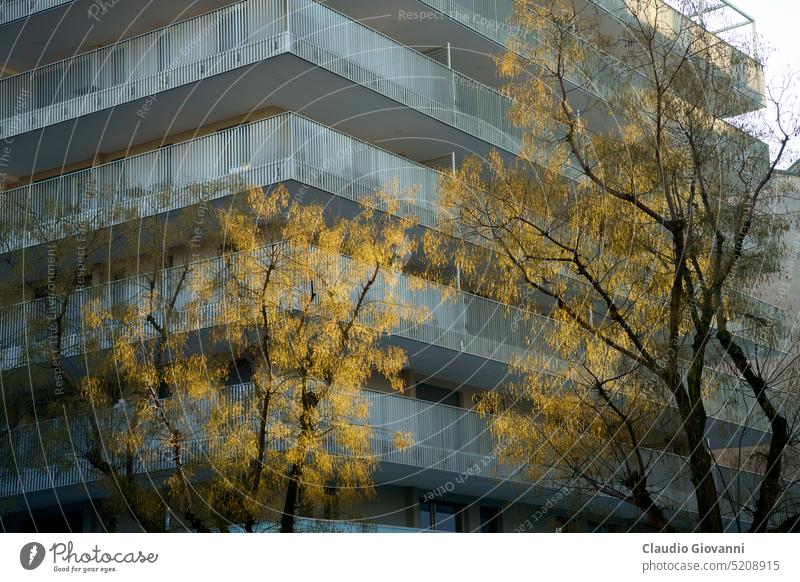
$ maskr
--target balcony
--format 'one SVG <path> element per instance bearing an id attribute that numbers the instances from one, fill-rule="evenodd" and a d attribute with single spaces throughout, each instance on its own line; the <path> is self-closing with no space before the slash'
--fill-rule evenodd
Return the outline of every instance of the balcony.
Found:
<path id="1" fill-rule="evenodd" d="M 546 350 L 542 335 L 556 322 L 546 317 L 508 309 L 504 305 L 485 298 L 421 280 L 402 274 L 394 284 L 393 293 L 404 303 L 425 309 L 428 315 L 422 324 L 403 320 L 394 334 L 405 339 L 507 363 L 512 354 L 523 354 L 529 349 Z M 79 289 L 69 296 L 65 310 L 62 356 L 67 358 L 83 353 L 86 338 L 92 336 L 100 350 L 109 348 L 115 331 L 113 324 L 99 332 L 83 330 L 84 307 L 95 302 L 108 310 L 115 306 L 134 305 L 144 299 L 150 288 L 150 283 L 146 276 L 137 276 Z M 38 347 L 45 349 L 49 333 L 45 324 L 48 319 L 49 299 L 44 298 L 17 304 L 0 310 L 0 370 L 27 366 Z M 180 287 L 182 266 L 161 272 L 155 291 L 162 297 L 177 295 L 178 320 L 172 323 L 180 329 L 198 331 L 225 324 L 225 310 L 221 300 L 208 301 L 191 314 L 189 308 L 195 298 L 190 281 L 196 271 L 220 272 L 226 268 L 220 258 L 214 258 L 190 264 L 186 283 Z M 380 299 L 388 284 L 381 279 L 369 294 Z M 535 331 L 535 345 L 529 344 L 530 330 Z M 519 325 L 522 321 L 532 321 L 531 330 Z M 342 257 L 342 268 L 347 268 L 348 258 Z"/>
<path id="2" fill-rule="evenodd" d="M 423 47 L 439 46 L 447 42 L 451 45 L 450 58 L 454 68 L 491 86 L 506 83 L 494 75 L 495 65 L 491 57 L 499 50 L 512 48 L 512 40 L 524 40 L 531 50 L 540 55 L 553 50 L 529 31 L 521 38 L 522 30 L 513 24 L 514 6 L 513 0 L 498 0 L 491 2 L 468 0 L 325 0 L 327 4 L 408 45 Z M 609 100 L 618 94 L 621 86 L 644 88 L 652 84 L 647 76 L 611 54 L 579 39 L 584 52 L 584 61 L 568 74 L 571 84 L 586 94 L 575 106 L 583 110 L 591 111 L 591 99 Z M 737 113 L 743 113 L 763 106 L 763 97 L 744 83 L 737 87 L 742 95 Z M 730 98 L 722 103 L 715 103 L 711 95 L 706 95 L 704 106 L 713 109 L 719 104 L 718 110 L 727 114 L 731 111 Z M 433 10 L 448 18 L 412 20 L 415 14 L 425 14 L 426 8 L 429 13 Z M 761 91 L 760 82 L 752 86 Z M 726 78 L 732 75 L 728 70 Z M 757 73 L 750 71 L 751 77 Z"/>
<path id="3" fill-rule="evenodd" d="M 6 250 L 15 250 L 79 234 L 80 230 L 106 228 L 128 220 L 178 210 L 201 202 L 201 186 L 214 183 L 221 187 L 207 194 L 217 198 L 227 196 L 248 187 L 264 187 L 291 180 L 359 203 L 382 187 L 394 184 L 400 194 L 415 192 L 415 196 L 402 204 L 401 211 L 415 215 L 423 226 L 433 227 L 436 223 L 436 190 L 440 174 L 436 171 L 293 113 L 286 113 L 117 161 L 5 191 L 4 197 L 7 231 L 3 233 Z"/>
<path id="4" fill-rule="evenodd" d="M 545 339 L 554 335 L 559 324 L 548 317 L 510 307 L 483 297 L 402 275 L 398 279 L 392 292 L 402 303 L 424 309 L 427 316 L 423 322 L 401 321 L 391 338 L 413 353 L 410 358 L 432 358 L 439 368 L 453 354 L 478 360 L 468 366 L 473 383 L 478 378 L 485 363 L 494 363 L 504 370 L 513 357 L 531 354 L 550 355 L 551 370 L 558 371 L 563 365 Z M 113 323 L 99 331 L 83 329 L 84 306 L 95 303 L 107 310 L 119 305 L 134 305 L 147 300 L 151 281 L 143 275 L 76 290 L 67 298 L 61 341 L 62 349 L 61 358 L 71 358 L 84 353 L 88 340 L 93 349 L 108 349 L 117 331 Z M 51 357 L 49 316 L 53 307 L 48 297 L 18 304 L 0 310 L 0 369 L 18 369 L 34 363 L 43 357 Z M 215 272 L 225 268 L 219 258 L 197 262 L 190 266 L 188 282 L 178 289 L 174 285 L 182 279 L 182 267 L 165 270 L 157 283 L 156 291 L 160 297 L 173 297 L 177 291 L 177 319 L 171 323 L 178 329 L 199 332 L 225 324 L 225 305 L 221 300 L 212 300 L 195 309 L 190 309 L 194 300 L 191 278 L 196 271 Z M 707 367 L 709 416 L 734 425 L 749 426 L 756 430 L 766 430 L 766 424 L 749 418 L 757 406 L 748 390 L 743 390 L 738 378 Z M 386 282 L 381 281 L 371 292 L 377 300 L 384 295 Z M 503 381 L 506 371 L 493 381 Z M 344 266 L 349 259 L 342 257 Z"/>
<path id="5" fill-rule="evenodd" d="M 179 21 L 188 19 L 233 3 L 235 0 L 193 0 L 189 2 L 159 1 L 155 2 L 108 0 L 4 0 L 0 5 L 0 52 L 3 56 L 4 75 L 18 73 L 45 66 L 102 47 L 109 46 Z"/>
<path id="6" fill-rule="evenodd" d="M 750 54 L 728 42 L 717 34 L 725 54 L 721 62 L 704 63 L 713 69 L 715 73 L 731 80 L 733 86 L 753 105 L 752 109 L 757 109 L 765 106 L 764 98 L 765 92 L 763 71 L 759 62 Z M 658 11 L 660 23 L 676 33 L 688 29 L 707 29 L 688 16 L 682 13 L 670 5 L 668 0 L 659 3 Z M 623 24 L 632 22 L 633 17 L 624 0 L 587 0 Z M 675 39 L 666 39 L 665 45 L 670 46 Z M 641 18 L 653 18 L 648 14 L 642 14 Z M 755 39 L 753 39 L 752 53 L 755 53 Z M 723 1 L 724 6 L 731 6 Z"/>
<path id="7" fill-rule="evenodd" d="M 246 187 L 262 187 L 293 181 L 359 204 L 379 189 L 393 184 L 401 197 L 400 214 L 415 216 L 421 225 L 434 229 L 437 224 L 437 189 L 440 176 L 436 171 L 293 113 L 286 113 L 107 164 L 6 191 L 4 197 L 7 231 L 3 233 L 5 250 L 15 250 L 78 234 L 82 231 L 110 227 L 124 221 L 182 209 L 200 203 L 227 196 Z M 749 312 L 770 321 L 780 322 L 779 308 L 737 292 Z M 220 187 L 207 192 L 200 186 L 216 182 Z"/>
<path id="8" fill-rule="evenodd" d="M 163 132 L 164 123 L 178 123 L 174 118 L 158 121 L 151 115 L 140 115 L 142 107 L 168 101 L 162 94 L 174 93 L 175 116 L 207 114 L 224 106 L 250 110 L 267 95 L 274 95 L 276 102 L 289 95 L 298 101 L 309 82 L 323 95 L 335 95 L 342 86 L 311 79 L 308 67 L 323 70 L 446 124 L 487 143 L 513 153 L 517 150 L 516 130 L 506 117 L 510 102 L 499 93 L 312 0 L 248 0 L 61 62 L 0 80 L 0 138 L 12 138 L 19 150 L 11 164 L 37 159 L 37 167 L 7 168 L 9 174 L 28 175 L 74 159 L 79 148 L 87 152 L 78 160 L 103 149 L 98 143 L 83 143 L 93 139 L 111 141 L 117 133 L 129 136 L 139 131 Z M 41 152 L 34 146 L 40 137 L 26 135 L 61 125 L 60 134 L 70 149 L 69 155 L 55 147 Z M 190 86 L 216 77 L 224 85 L 196 96 Z M 283 74 L 298 81 L 281 92 L 281 87 L 266 85 L 267 79 L 283 78 Z M 239 71 L 237 95 L 226 94 L 232 82 L 224 74 Z M 260 63 L 276 60 L 272 69 L 248 75 Z M 96 115 L 104 111 L 115 123 L 100 129 L 102 122 Z M 188 129 L 199 126 L 202 118 L 180 120 Z M 306 67 L 284 60 L 276 61 L 280 55 L 298 57 Z M 194 106 L 180 100 L 197 100 Z"/>
<path id="9" fill-rule="evenodd" d="M 492 466 L 483 465 L 487 476 L 506 479 L 512 477 L 513 471 L 498 464 L 495 456 L 491 456 L 495 444 L 485 421 L 475 412 L 384 393 L 367 390 L 364 395 L 370 408 L 369 425 L 374 428 L 371 453 L 383 463 L 453 473 L 465 472 L 486 458 L 491 458 Z M 64 418 L 16 428 L 7 442 L 13 446 L 14 457 L 20 468 L 17 472 L 4 463 L 0 476 L 0 497 L 4 497 L 94 481 L 102 477 L 85 462 L 75 458 L 75 450 L 86 450 L 92 438 L 79 419 L 72 419 L 67 426 Z M 136 472 L 150 472 L 172 469 L 170 456 L 160 451 L 158 443 L 151 443 L 142 450 Z M 400 450 L 394 446 L 394 433 L 401 430 L 410 432 L 416 437 L 413 447 Z M 98 412 L 100 419 L 112 426 L 116 419 L 124 423 L 125 408 L 118 406 L 110 410 Z M 200 438 L 194 438 L 189 446 L 189 458 L 201 458 L 205 442 Z M 231 386 L 231 394 L 234 398 L 252 390 L 252 384 Z M 192 409 L 200 416 L 209 412 L 209 404 Z M 72 443 L 56 436 L 68 428 Z M 337 444 L 330 443 L 331 451 L 337 451 Z M 278 449 L 281 443 L 273 443 Z"/>
<path id="10" fill-rule="evenodd" d="M 526 489 L 525 500 L 563 489 L 564 483 L 555 478 L 553 473 L 543 468 L 538 478 L 529 478 L 519 471 L 522 467 L 501 462 L 502 448 L 490 431 L 489 420 L 473 411 L 409 398 L 394 394 L 365 390 L 364 396 L 369 406 L 368 424 L 372 429 L 371 453 L 380 462 L 375 478 L 376 485 L 401 483 L 409 479 L 420 489 L 451 483 L 453 493 L 519 500 L 520 489 Z M 0 498 L 39 492 L 76 485 L 89 488 L 101 475 L 75 453 L 91 447 L 93 437 L 80 418 L 51 420 L 14 429 L 3 455 L 13 455 L 14 463 L 5 464 L 0 472 Z M 693 490 L 684 458 L 657 451 L 647 451 L 645 461 L 652 465 L 650 480 L 658 502 L 676 512 L 694 512 Z M 172 470 L 171 454 L 156 441 L 146 441 L 140 449 L 134 472 L 148 474 L 152 482 L 160 472 Z M 728 490 L 728 495 L 746 503 L 759 475 L 719 466 L 719 473 Z M 192 430 L 185 460 L 203 459 L 209 443 L 199 430 Z M 98 412 L 100 421 L 125 427 L 127 410 L 121 404 L 112 409 Z M 396 431 L 407 431 L 414 436 L 413 445 L 400 450 L 393 444 Z M 234 398 L 253 390 L 250 383 L 230 387 Z M 210 412 L 210 404 L 191 408 L 199 418 Z M 723 497 L 723 513 L 732 514 L 729 501 Z M 333 452 L 338 451 L 338 445 L 331 441 L 328 448 Z M 281 442 L 272 442 L 273 450 L 281 450 Z M 186 420 L 190 427 L 196 421 Z"/>
<path id="11" fill-rule="evenodd" d="M 30 17 L 33 14 L 55 8 L 73 1 L 74 0 L 5 0 L 0 6 L 0 25 L 6 24 L 14 21 Z"/>

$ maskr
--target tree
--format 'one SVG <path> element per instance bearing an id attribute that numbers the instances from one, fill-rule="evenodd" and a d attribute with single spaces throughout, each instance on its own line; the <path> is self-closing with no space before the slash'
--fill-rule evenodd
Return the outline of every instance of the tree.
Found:
<path id="1" fill-rule="evenodd" d="M 124 236 L 126 228 L 121 226 L 114 230 L 102 228 L 115 222 L 134 218 L 131 211 L 113 203 L 113 192 L 79 180 L 73 182 L 65 177 L 2 193 L 4 211 L 0 223 L 0 263 L 5 281 L 0 318 L 10 344 L 1 346 L 9 356 L 1 373 L 5 416 L 3 429 L 8 430 L 37 416 L 48 417 L 59 412 L 64 400 L 74 397 L 79 392 L 80 364 L 68 360 L 80 350 L 79 330 L 80 300 L 92 282 L 94 264 L 110 244 L 117 244 Z M 57 196 L 63 190 L 66 194 Z"/>
<path id="2" fill-rule="evenodd" d="M 510 163 L 495 153 L 487 160 L 469 159 L 443 186 L 443 207 L 454 217 L 440 227 L 463 241 L 455 255 L 463 277 L 484 294 L 553 317 L 553 324 L 541 332 L 556 357 L 532 354 L 511 363 L 523 379 L 510 384 L 507 395 L 488 395 L 481 408 L 493 416 L 493 426 L 510 461 L 527 461 L 529 470 L 540 475 L 543 467 L 565 480 L 635 505 L 657 530 L 680 526 L 686 498 L 669 498 L 686 463 L 698 514 L 692 530 L 722 531 L 724 512 L 747 517 L 754 531 L 765 531 L 778 517 L 787 495 L 783 460 L 797 435 L 786 419 L 797 412 L 780 390 L 797 393 L 797 380 L 777 386 L 754 362 L 775 353 L 777 346 L 759 346 L 779 322 L 753 314 L 753 302 L 735 289 L 750 290 L 766 284 L 789 223 L 771 211 L 783 195 L 773 179 L 778 162 L 799 130 L 771 93 L 778 116 L 771 125 L 754 115 L 732 123 L 727 119 L 742 110 L 741 84 L 730 79 L 755 69 L 723 42 L 685 18 L 676 22 L 657 0 L 625 0 L 628 17 L 620 35 L 608 37 L 589 9 L 578 9 L 570 0 L 546 3 L 516 2 L 515 23 L 522 32 L 498 61 L 498 72 L 509 79 L 508 94 L 515 100 L 512 116 L 523 137 L 520 158 Z M 768 454 L 749 508 L 733 497 L 707 440 L 710 414 L 720 400 L 731 400 L 743 385 L 767 426 Z M 426 247 L 434 265 L 442 266 L 451 259 L 441 236 L 429 234 Z M 614 86 L 605 101 L 586 97 L 603 82 Z M 776 142 L 778 152 L 773 158 L 753 135 Z M 613 58 L 598 59 L 597 46 L 626 61 L 610 68 Z M 632 69 L 648 78 L 646 85 L 619 75 Z M 683 450 L 685 462 L 665 454 L 666 446 Z M 728 369 L 736 376 L 730 382 L 719 371 Z"/>
<path id="3" fill-rule="evenodd" d="M 47 448 L 51 464 L 65 441 L 72 447 L 64 456 L 65 467 L 77 459 L 98 473 L 111 495 L 104 505 L 110 518 L 123 512 L 147 531 L 165 530 L 165 510 L 177 526 L 198 531 L 225 530 L 238 523 L 248 531 L 264 529 L 278 514 L 281 531 L 295 531 L 297 514 L 335 516 L 339 507 L 371 493 L 371 474 L 377 463 L 372 451 L 368 401 L 362 392 L 373 373 L 381 374 L 396 389 L 402 388 L 401 371 L 405 363 L 405 352 L 383 341 L 402 321 L 415 322 L 421 314 L 402 302 L 394 284 L 414 246 L 408 230 L 414 219 L 396 219 L 397 194 L 378 192 L 374 203 L 388 212 L 362 211 L 352 219 L 327 216 L 322 206 L 294 203 L 283 186 L 265 194 L 264 189 L 218 184 L 198 186 L 199 204 L 173 216 L 147 217 L 133 224 L 115 250 L 117 258 L 137 267 L 135 275 L 83 290 L 77 300 L 86 372 L 75 379 L 76 389 L 61 403 L 63 420 L 48 424 Z M 221 188 L 239 191 L 222 210 L 201 206 Z M 252 371 L 252 382 L 233 387 L 225 383 L 244 364 Z"/>
<path id="4" fill-rule="evenodd" d="M 21 399 L 30 403 L 30 415 L 17 415 L 18 423 L 7 422 L 8 429 L 23 421 L 36 420 L 43 462 L 69 469 L 78 460 L 99 473 L 111 493 L 108 516 L 113 519 L 121 508 L 147 531 L 164 529 L 164 493 L 138 478 L 157 437 L 169 443 L 177 476 L 166 483 L 181 515 L 197 529 L 206 528 L 193 513 L 186 462 L 185 410 L 175 410 L 174 400 L 165 399 L 171 382 L 180 381 L 184 390 L 214 383 L 213 368 L 206 369 L 204 356 L 188 353 L 186 320 L 192 306 L 189 286 L 193 264 L 186 256 L 174 257 L 176 249 L 189 249 L 199 237 L 208 245 L 213 235 L 203 233 L 201 216 L 209 200 L 237 186 L 229 181 L 187 185 L 180 193 L 169 183 L 161 184 L 132 205 L 122 192 L 96 192 L 94 184 L 74 194 L 75 200 L 64 208 L 29 204 L 20 212 L 9 212 L 6 262 L 27 289 L 43 288 L 43 296 L 31 303 L 10 306 L 5 314 L 20 320 L 19 330 L 26 335 L 26 365 L 31 374 L 30 392 Z M 28 266 L 42 246 L 21 255 L 11 249 L 19 240 L 46 241 L 46 280 L 37 286 L 42 274 Z M 198 203 L 190 213 L 158 214 L 159 209 L 168 210 L 176 195 Z M 53 375 L 42 378 L 40 393 L 34 393 L 38 367 L 46 367 Z M 114 251 L 113 259 L 101 264 L 109 247 Z M 55 385 L 55 396 L 45 391 Z M 4 390 L 4 396 L 15 394 L 10 390 Z M 131 276 L 131 265 L 139 275 Z"/>
<path id="5" fill-rule="evenodd" d="M 371 492 L 371 474 L 377 462 L 371 451 L 371 430 L 368 423 L 369 406 L 362 393 L 372 373 L 382 374 L 396 390 L 402 388 L 400 373 L 406 361 L 403 350 L 383 344 L 383 336 L 392 332 L 403 318 L 413 320 L 415 312 L 394 293 L 396 279 L 413 247 L 407 231 L 413 221 L 364 209 L 354 219 L 326 217 L 322 206 L 291 203 L 287 190 L 281 186 L 266 196 L 260 191 L 250 191 L 244 209 L 234 207 L 219 216 L 225 239 L 224 251 L 207 276 L 206 300 L 219 302 L 222 311 L 220 331 L 216 337 L 235 361 L 245 362 L 252 371 L 253 389 L 240 394 L 235 406 L 215 410 L 217 426 L 237 427 L 226 435 L 226 446 L 213 456 L 216 476 L 209 492 L 211 503 L 236 501 L 234 513 L 250 532 L 269 517 L 271 505 L 283 499 L 279 531 L 294 532 L 297 513 L 335 515 L 335 507 Z M 387 193 L 378 193 L 375 199 L 391 213 L 398 203 Z M 242 417 L 252 422 L 236 422 Z"/>
<path id="6" fill-rule="evenodd" d="M 191 322 L 201 319 L 203 307 L 197 299 L 195 288 L 202 263 L 193 259 L 188 250 L 201 245 L 213 247 L 216 240 L 212 222 L 198 220 L 199 213 L 211 212 L 202 205 L 226 184 L 212 182 L 198 187 L 198 205 L 193 211 L 170 218 L 147 217 L 140 221 L 137 236 L 127 239 L 133 250 L 117 249 L 124 255 L 137 257 L 137 276 L 116 281 L 100 289 L 85 305 L 84 314 L 90 352 L 103 351 L 97 369 L 82 379 L 83 399 L 92 408 L 87 414 L 93 439 L 84 456 L 118 490 L 132 517 L 144 525 L 157 523 L 165 504 L 152 502 L 153 492 L 137 484 L 138 460 L 146 471 L 159 469 L 159 459 L 151 466 L 153 449 L 167 460 L 173 473 L 166 480 L 164 495 L 169 511 L 197 531 L 209 531 L 208 519 L 193 481 L 200 463 L 192 452 L 203 426 L 198 426 L 205 400 L 220 388 L 221 371 L 209 363 L 208 355 L 193 349 L 190 342 L 197 329 Z M 109 411 L 114 401 L 119 404 L 116 410 Z M 150 501 L 144 509 L 144 500 Z"/>

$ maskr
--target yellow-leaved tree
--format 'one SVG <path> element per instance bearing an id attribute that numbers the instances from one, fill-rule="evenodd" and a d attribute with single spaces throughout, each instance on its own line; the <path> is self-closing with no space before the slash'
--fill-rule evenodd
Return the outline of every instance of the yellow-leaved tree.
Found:
<path id="1" fill-rule="evenodd" d="M 352 217 L 331 217 L 322 205 L 294 202 L 284 186 L 266 193 L 262 188 L 243 189 L 222 208 L 206 209 L 202 229 L 197 229 L 196 211 L 173 221 L 144 223 L 135 242 L 140 260 L 136 277 L 116 282 L 87 305 L 84 318 L 95 366 L 81 384 L 89 439 L 80 455 L 102 474 L 115 494 L 108 513 L 121 510 L 147 530 L 165 529 L 165 511 L 173 528 L 264 531 L 278 523 L 281 531 L 296 531 L 297 516 L 335 518 L 348 502 L 370 495 L 377 459 L 373 453 L 369 403 L 363 392 L 374 373 L 384 377 L 395 390 L 403 387 L 400 373 L 406 362 L 404 350 L 386 344 L 385 337 L 403 323 L 419 321 L 422 315 L 396 292 L 398 278 L 414 246 L 409 231 L 414 218 L 396 218 L 397 193 L 378 192 L 375 201 L 386 213 L 364 209 Z"/>
<path id="2" fill-rule="evenodd" d="M 247 531 L 253 531 L 268 518 L 280 515 L 280 532 L 296 531 L 296 515 L 335 517 L 337 506 L 370 493 L 376 459 L 372 452 L 368 402 L 362 393 L 370 377 L 378 372 L 397 390 L 403 386 L 399 375 L 407 359 L 403 350 L 386 344 L 383 337 L 396 329 L 402 321 L 412 322 L 421 316 L 395 292 L 397 278 L 411 251 L 413 242 L 408 231 L 414 221 L 390 216 L 397 197 L 379 191 L 375 201 L 388 209 L 386 214 L 363 209 L 353 218 L 328 218 L 322 205 L 292 203 L 287 190 L 281 186 L 265 196 L 261 191 L 250 192 L 242 208 L 233 207 L 219 215 L 225 242 L 220 260 L 209 265 L 203 297 L 219 305 L 220 328 L 215 337 L 235 361 L 252 371 L 252 384 L 235 396 L 236 405 L 214 410 L 215 428 L 226 434 L 225 444 L 214 456 L 215 477 L 209 492 L 210 504 L 236 499 L 234 515 Z"/>
<path id="3" fill-rule="evenodd" d="M 571 486 L 633 504 L 652 528 L 722 531 L 726 522 L 763 532 L 797 516 L 794 478 L 785 461 L 797 442 L 797 371 L 778 332 L 779 314 L 746 293 L 768 283 L 773 275 L 791 222 L 777 211 L 784 193 L 774 180 L 775 168 L 798 128 L 777 103 L 778 118 L 769 125 L 761 116 L 727 119 L 746 110 L 758 71 L 755 63 L 687 18 L 679 19 L 661 0 L 623 0 L 625 16 L 610 27 L 602 25 L 595 7 L 564 0 L 543 3 L 518 0 L 512 25 L 521 32 L 497 60 L 499 74 L 509 79 L 507 92 L 514 100 L 512 116 L 521 136 L 520 158 L 510 161 L 496 152 L 486 160 L 470 159 L 443 185 L 443 207 L 452 217 L 440 229 L 463 240 L 455 254 L 442 236 L 429 234 L 426 246 L 433 266 L 457 263 L 466 286 L 549 319 L 547 324 L 531 331 L 546 347 L 516 358 L 511 367 L 518 373 L 506 391 L 487 395 L 480 408 L 491 418 L 506 461 L 525 464 L 532 477 L 547 475 Z M 718 453 L 737 447 L 763 455 L 756 471 L 722 467 Z M 741 433 L 724 432 L 726 423 L 756 426 L 744 447 Z M 777 154 L 772 156 L 755 136 L 775 142 Z"/>

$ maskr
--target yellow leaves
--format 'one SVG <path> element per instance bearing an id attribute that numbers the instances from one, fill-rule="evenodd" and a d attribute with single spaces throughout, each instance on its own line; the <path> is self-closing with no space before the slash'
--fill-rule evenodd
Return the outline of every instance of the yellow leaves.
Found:
<path id="1" fill-rule="evenodd" d="M 88 328 L 94 330 L 102 327 L 110 318 L 110 314 L 104 309 L 102 307 L 99 299 L 95 299 L 87 302 L 83 308 L 84 325 Z"/>
<path id="2" fill-rule="evenodd" d="M 524 64 L 521 58 L 517 54 L 510 51 L 507 51 L 496 58 L 496 70 L 501 77 L 514 78 L 518 76 L 524 69 Z"/>
<path id="3" fill-rule="evenodd" d="M 476 405 L 475 409 L 482 417 L 486 417 L 488 415 L 493 415 L 501 411 L 502 403 L 503 405 L 501 394 L 496 391 L 489 391 L 481 394 L 481 396 Z"/>
<path id="4" fill-rule="evenodd" d="M 400 373 L 407 362 L 403 349 L 383 345 L 382 336 L 395 330 L 401 321 L 416 322 L 424 317 L 401 291 L 398 271 L 415 244 L 408 235 L 411 219 L 386 216 L 368 208 L 352 219 L 337 219 L 326 216 L 322 206 L 294 204 L 282 189 L 270 193 L 250 192 L 246 211 L 233 207 L 219 214 L 227 246 L 217 271 L 196 268 L 191 275 L 205 279 L 199 286 L 207 300 L 217 300 L 226 328 L 214 336 L 224 341 L 235 358 L 245 358 L 253 365 L 254 394 L 233 406 L 220 404 L 202 427 L 219 435 L 225 447 L 259 460 L 271 475 L 284 476 L 292 465 L 300 467 L 306 502 L 323 501 L 325 489 L 332 482 L 369 487 L 369 475 L 376 461 L 370 453 L 369 401 L 362 392 L 373 372 L 382 375 L 395 390 L 403 389 Z M 182 397 L 182 408 L 213 396 L 209 386 L 219 379 L 202 377 L 204 361 L 183 356 L 165 367 L 169 384 L 175 384 Z M 373 206 L 398 211 L 398 194 L 387 190 L 376 193 Z M 230 477 L 248 483 L 253 466 L 229 461 L 239 471 Z M 235 424 L 236 415 L 258 420 L 254 423 Z M 259 450 L 258 441 L 267 443 L 266 450 Z"/>
<path id="5" fill-rule="evenodd" d="M 282 184 L 271 190 L 269 194 L 265 196 L 263 191 L 259 188 L 253 188 L 247 191 L 247 197 L 248 205 L 259 221 L 263 221 L 269 223 L 280 217 L 289 205 L 290 195 L 288 189 Z"/>
<path id="6" fill-rule="evenodd" d="M 208 359 L 204 355 L 194 354 L 167 364 L 164 369 L 163 376 L 166 382 L 180 394 L 187 396 L 191 400 L 198 401 L 209 398 L 217 389 L 222 380 L 222 370 L 209 365 Z"/>
<path id="7" fill-rule="evenodd" d="M 110 405 L 110 400 L 105 391 L 100 379 L 92 376 L 87 376 L 82 378 L 80 383 L 81 397 L 94 408 L 100 408 Z"/>
<path id="8" fill-rule="evenodd" d="M 413 446 L 414 442 L 414 435 L 409 431 L 396 431 L 393 436 L 393 445 L 395 450 L 400 451 L 404 450 Z"/>
<path id="9" fill-rule="evenodd" d="M 400 374 L 407 364 L 407 355 L 404 350 L 395 346 L 390 346 L 381 353 L 381 357 L 376 359 L 375 370 L 388 380 L 392 389 L 399 392 L 405 390 L 405 383 Z"/>

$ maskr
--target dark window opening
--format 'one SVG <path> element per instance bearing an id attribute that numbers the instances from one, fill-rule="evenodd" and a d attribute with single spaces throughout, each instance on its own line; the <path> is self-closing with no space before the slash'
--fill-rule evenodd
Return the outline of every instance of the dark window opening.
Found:
<path id="1" fill-rule="evenodd" d="M 460 504 L 437 501 L 420 501 L 420 528 L 446 532 L 464 532 L 464 521 L 463 516 L 464 506 Z"/>
<path id="2" fill-rule="evenodd" d="M 420 400 L 457 407 L 460 407 L 460 396 L 459 392 L 424 383 L 416 384 L 416 398 Z"/>
<path id="3" fill-rule="evenodd" d="M 8 516 L 4 523 L 8 532 L 25 533 L 76 533 L 83 532 L 84 517 L 82 507 L 73 505 L 62 508 L 54 507 L 36 510 L 31 513 L 22 512 Z"/>
<path id="4" fill-rule="evenodd" d="M 602 524 L 596 521 L 589 520 L 587 525 L 589 530 L 593 533 L 616 533 L 616 528 L 613 524 L 603 523 Z"/>
<path id="5" fill-rule="evenodd" d="M 228 374 L 226 385 L 231 386 L 251 382 L 253 377 L 253 371 L 252 366 L 248 360 L 244 359 L 237 359 L 232 364 Z"/>

